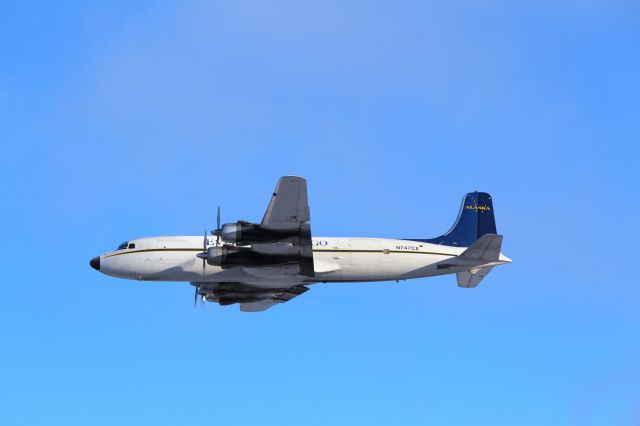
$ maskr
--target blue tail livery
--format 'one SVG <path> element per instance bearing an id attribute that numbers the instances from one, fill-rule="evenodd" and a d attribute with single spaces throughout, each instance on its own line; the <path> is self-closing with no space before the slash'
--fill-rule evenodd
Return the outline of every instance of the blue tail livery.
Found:
<path id="1" fill-rule="evenodd" d="M 481 237 L 486 234 L 497 234 L 492 199 L 488 193 L 475 191 L 465 195 L 459 214 L 455 223 L 449 231 L 438 237 L 430 239 L 422 239 L 418 241 L 449 246 L 466 247 L 470 246 Z"/>

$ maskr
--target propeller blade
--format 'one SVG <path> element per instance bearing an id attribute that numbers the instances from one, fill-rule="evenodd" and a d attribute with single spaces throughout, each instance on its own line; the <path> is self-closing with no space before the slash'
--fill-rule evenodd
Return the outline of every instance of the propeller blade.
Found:
<path id="1" fill-rule="evenodd" d="M 204 232 L 203 243 L 203 251 L 206 252 L 207 250 L 207 232 L 205 228 Z M 201 256 L 202 254 L 203 253 L 196 255 L 204 260 L 202 265 L 203 271 L 203 275 L 206 265 L 206 254 L 205 256 Z"/>
<path id="2" fill-rule="evenodd" d="M 194 300 L 194 308 L 197 307 L 198 293 L 198 288 L 196 285 L 195 289 Z"/>
<path id="3" fill-rule="evenodd" d="M 216 239 L 216 246 L 219 246 L 220 240 L 220 236 L 221 232 L 220 225 L 221 220 L 220 216 L 220 207 L 218 204 L 217 213 L 217 220 Z"/>

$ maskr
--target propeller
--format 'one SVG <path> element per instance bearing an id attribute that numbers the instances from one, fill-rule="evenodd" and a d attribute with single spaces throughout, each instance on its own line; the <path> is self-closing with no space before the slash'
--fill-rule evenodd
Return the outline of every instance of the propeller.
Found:
<path id="1" fill-rule="evenodd" d="M 207 230 L 205 228 L 203 238 L 203 252 L 196 254 L 197 257 L 202 259 L 202 272 L 203 278 L 205 274 L 206 264 L 208 256 L 208 252 L 207 248 L 208 238 Z M 220 240 L 220 232 L 221 234 L 220 225 L 221 220 L 220 213 L 220 205 L 217 208 L 217 229 L 210 233 L 217 236 L 216 241 L 216 246 L 219 246 Z M 195 303 L 197 302 L 198 292 L 198 287 L 196 287 L 195 296 Z M 203 294 L 202 301 L 206 300 L 205 299 Z"/>
<path id="2" fill-rule="evenodd" d="M 203 241 L 203 253 L 201 253 L 206 255 L 202 256 L 199 253 L 197 256 L 202 258 L 203 262 L 202 264 L 203 274 L 204 274 L 205 269 L 206 265 L 206 261 L 207 241 L 207 232 L 205 228 L 204 232 Z"/>
<path id="3" fill-rule="evenodd" d="M 216 246 L 218 246 L 220 241 L 221 230 L 220 225 L 221 227 L 221 221 L 220 206 L 218 206 L 217 209 L 217 226 L 215 231 L 212 231 L 212 235 L 216 235 Z"/>
<path id="4" fill-rule="evenodd" d="M 207 252 L 207 232 L 205 228 L 203 239 L 203 252 L 195 255 L 203 260 L 203 274 L 206 266 Z M 216 246 L 218 246 L 220 242 L 220 237 L 221 231 L 220 227 L 221 223 L 220 210 L 220 205 L 217 208 L 217 229 L 210 233 L 217 236 L 216 241 Z"/>
<path id="5" fill-rule="evenodd" d="M 200 290 L 199 286 L 196 285 L 195 287 L 194 300 L 194 308 L 197 307 L 198 301 L 198 296 L 200 296 L 200 300 L 203 306 L 204 306 L 205 300 L 206 300 L 205 296 Z"/>
<path id="6" fill-rule="evenodd" d="M 203 238 L 203 252 L 196 255 L 197 257 L 202 259 L 202 272 L 204 277 L 206 266 L 206 262 L 208 255 L 207 248 L 208 236 L 207 231 L 205 228 Z M 217 226 L 216 230 L 210 233 L 217 236 L 216 241 L 216 246 L 218 246 L 220 242 L 221 227 L 221 220 L 220 205 L 217 208 Z M 197 306 L 198 298 L 199 294 L 201 297 L 201 301 L 204 305 L 206 298 L 204 294 L 200 290 L 199 286 L 196 285 L 195 289 L 194 298 L 194 307 Z"/>
<path id="7" fill-rule="evenodd" d="M 217 211 L 217 244 L 215 245 L 219 245 L 220 236 L 221 232 L 221 218 L 220 207 L 218 204 Z"/>

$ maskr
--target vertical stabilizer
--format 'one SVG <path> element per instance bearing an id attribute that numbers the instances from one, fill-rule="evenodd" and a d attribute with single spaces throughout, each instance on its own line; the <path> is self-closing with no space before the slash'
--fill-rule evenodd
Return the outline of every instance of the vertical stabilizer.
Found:
<path id="1" fill-rule="evenodd" d="M 469 247 L 482 236 L 486 234 L 497 234 L 493 206 L 491 197 L 488 193 L 475 191 L 467 194 L 463 199 L 461 209 L 454 225 L 448 232 L 436 238 L 421 241 L 450 246 Z"/>

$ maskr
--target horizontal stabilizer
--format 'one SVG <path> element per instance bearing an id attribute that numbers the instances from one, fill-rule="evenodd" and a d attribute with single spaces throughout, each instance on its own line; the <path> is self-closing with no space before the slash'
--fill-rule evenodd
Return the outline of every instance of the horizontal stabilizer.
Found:
<path id="1" fill-rule="evenodd" d="M 478 285 L 483 278 L 491 271 L 493 267 L 505 263 L 509 263 L 510 259 L 501 256 L 501 248 L 503 236 L 495 234 L 485 234 L 458 256 L 443 262 L 436 267 L 439 269 L 445 269 L 456 273 L 458 286 L 465 288 L 472 288 Z"/>
<path id="2" fill-rule="evenodd" d="M 479 239 L 459 255 L 455 257 L 442 262 L 437 265 L 437 269 L 448 269 L 452 272 L 457 271 L 490 266 L 495 266 L 499 264 L 511 262 L 511 260 L 505 257 L 501 257 L 501 247 L 503 236 L 495 234 L 486 234 Z"/>
<path id="3" fill-rule="evenodd" d="M 503 239 L 503 235 L 491 234 L 486 234 L 481 237 L 462 253 L 459 257 L 466 260 L 489 262 L 497 261 L 500 256 L 500 252 Z"/>
<path id="4" fill-rule="evenodd" d="M 485 234 L 461 254 L 459 258 L 468 261 L 487 263 L 490 262 L 495 262 L 499 260 L 503 236 L 495 234 Z M 486 266 L 484 267 L 474 267 L 468 270 L 456 273 L 458 286 L 465 288 L 475 288 L 482 280 L 492 270 L 493 266 Z"/>
<path id="5" fill-rule="evenodd" d="M 492 270 L 493 266 L 478 268 L 473 268 L 468 271 L 464 271 L 456 273 L 457 279 L 457 286 L 465 288 L 472 288 L 477 286 L 482 280 Z"/>

